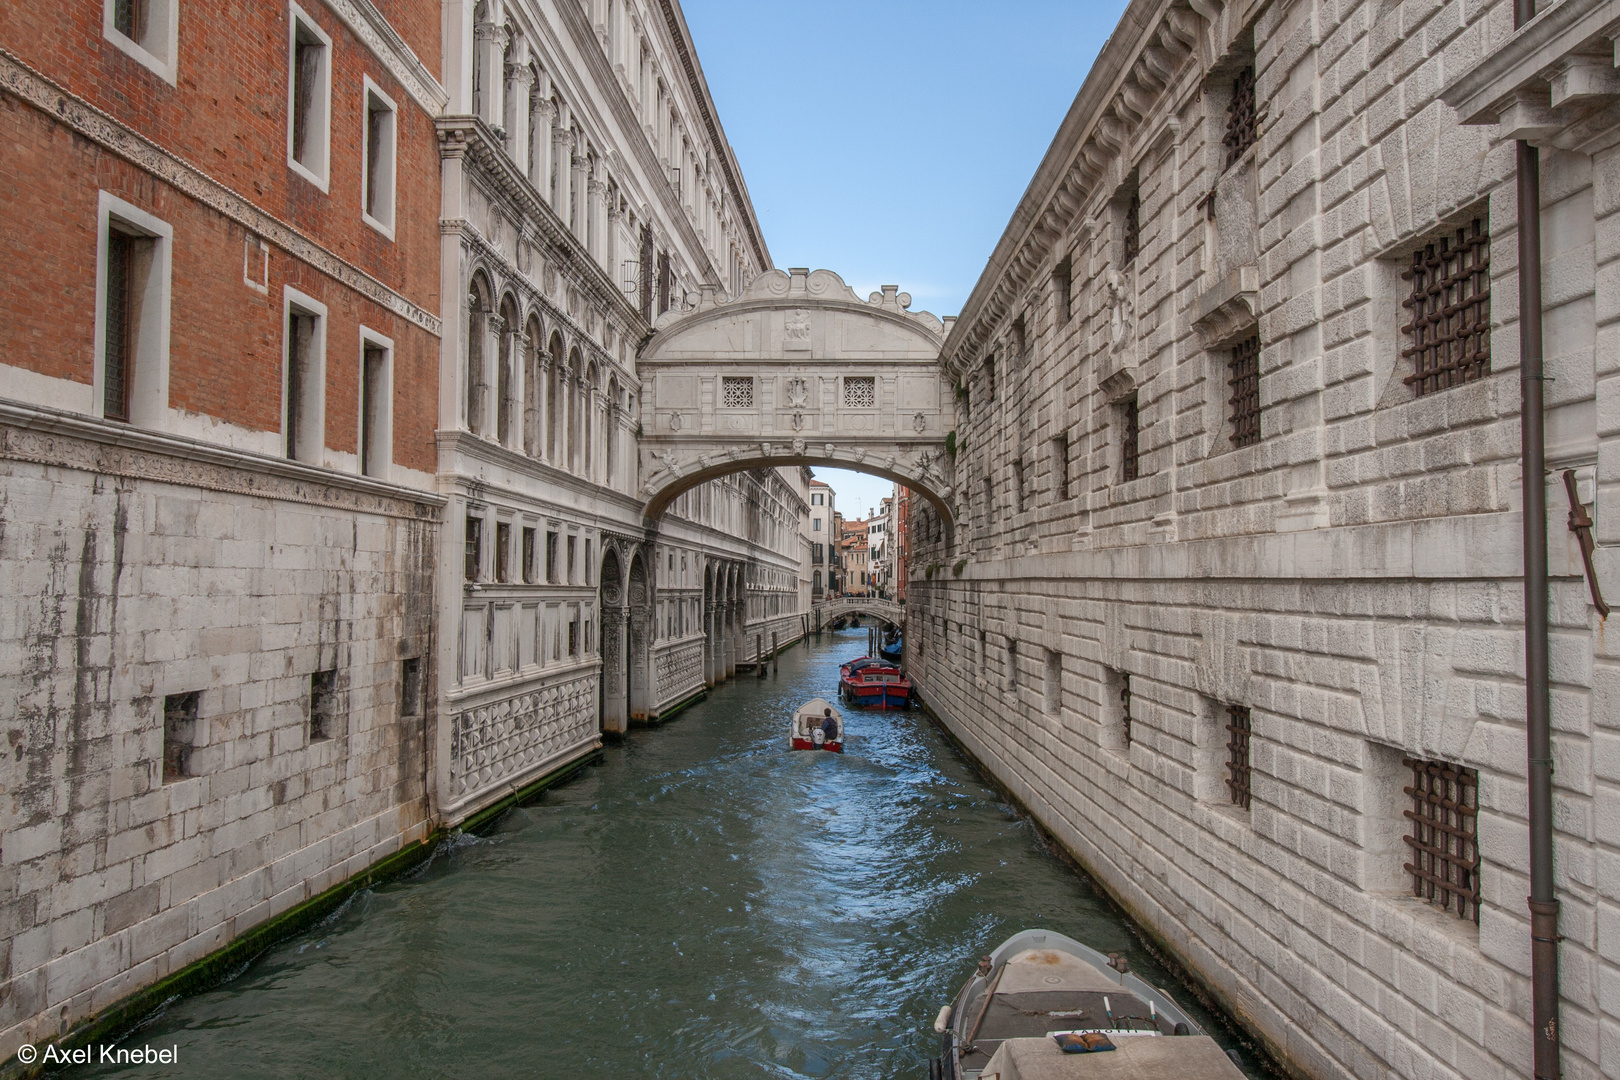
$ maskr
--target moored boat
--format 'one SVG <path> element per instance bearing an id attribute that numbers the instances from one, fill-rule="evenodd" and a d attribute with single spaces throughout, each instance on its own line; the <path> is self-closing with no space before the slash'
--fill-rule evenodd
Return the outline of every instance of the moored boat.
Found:
<path id="1" fill-rule="evenodd" d="M 1243 1075 L 1229 1058 L 1167 994 L 1128 972 L 1128 964 L 1052 931 L 1032 929 L 1015 934 L 981 962 L 951 1004 L 942 1008 L 933 1028 L 941 1039 L 941 1056 L 930 1061 L 929 1080 L 972 1080 L 993 1076 L 1048 1080 L 1147 1080 L 1164 1076 L 1183 1080 L 1242 1080 Z"/>
<path id="2" fill-rule="evenodd" d="M 792 750 L 824 750 L 842 753 L 844 734 L 842 717 L 828 702 L 820 698 L 814 698 L 799 707 L 790 723 L 790 746 Z M 825 722 L 830 719 L 833 723 L 833 731 L 829 734 Z"/>
<path id="3" fill-rule="evenodd" d="M 909 705 L 912 687 L 910 680 L 896 667 L 886 661 L 871 657 L 862 657 L 840 666 L 840 694 L 847 703 L 864 708 L 903 708 Z"/>

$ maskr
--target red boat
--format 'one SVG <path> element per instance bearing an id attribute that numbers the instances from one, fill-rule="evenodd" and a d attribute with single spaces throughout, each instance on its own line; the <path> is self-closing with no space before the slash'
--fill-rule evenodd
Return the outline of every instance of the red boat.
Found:
<path id="1" fill-rule="evenodd" d="M 823 699 L 815 698 L 802 705 L 796 712 L 790 725 L 790 744 L 792 750 L 825 750 L 842 754 L 844 730 L 841 715 Z M 824 724 L 828 716 L 833 720 L 835 728 L 832 737 L 828 737 Z"/>
<path id="2" fill-rule="evenodd" d="M 842 666 L 840 670 L 840 694 L 846 702 L 862 708 L 906 708 L 910 701 L 912 686 L 910 680 L 898 668 L 884 660 L 868 657 L 861 657 Z"/>

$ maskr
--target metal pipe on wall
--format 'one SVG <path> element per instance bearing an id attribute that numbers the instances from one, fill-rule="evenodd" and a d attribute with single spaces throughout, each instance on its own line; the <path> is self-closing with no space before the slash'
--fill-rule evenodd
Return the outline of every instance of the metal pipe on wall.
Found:
<path id="1" fill-rule="evenodd" d="M 1530 879 L 1533 1073 L 1537 1080 L 1557 1080 L 1561 1076 L 1559 1018 L 1558 931 L 1559 905 L 1555 892 L 1553 870 L 1552 763 L 1550 731 L 1548 550 L 1546 529 L 1544 391 L 1539 150 L 1522 139 L 1516 145 L 1520 349 L 1526 684 L 1526 726 Z M 1515 29 L 1535 18 L 1535 0 L 1515 0 Z"/>

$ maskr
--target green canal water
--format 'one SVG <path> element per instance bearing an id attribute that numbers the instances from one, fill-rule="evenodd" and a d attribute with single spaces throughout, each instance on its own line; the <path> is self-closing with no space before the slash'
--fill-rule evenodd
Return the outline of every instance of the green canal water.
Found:
<path id="1" fill-rule="evenodd" d="M 847 713 L 847 753 L 784 752 L 790 710 L 812 696 L 835 697 L 838 664 L 865 652 L 866 630 L 852 629 L 785 652 L 774 677 L 740 676 L 664 727 L 635 731 L 597 765 L 508 815 L 482 837 L 458 837 L 410 875 L 362 892 L 314 930 L 280 944 L 211 991 L 170 1002 L 122 1044 L 178 1047 L 179 1064 L 80 1070 L 85 1076 L 316 1078 L 922 1078 L 937 1044 L 931 1020 L 985 953 L 1016 930 L 1040 924 L 1130 959 L 1133 970 L 1170 991 L 1259 1078 L 1259 1061 L 1162 966 L 1094 885 L 1053 854 L 1035 829 L 964 761 L 921 712 Z"/>

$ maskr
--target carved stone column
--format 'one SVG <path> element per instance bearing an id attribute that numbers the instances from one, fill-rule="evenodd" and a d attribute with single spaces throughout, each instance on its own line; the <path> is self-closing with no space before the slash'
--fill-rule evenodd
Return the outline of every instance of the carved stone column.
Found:
<path id="1" fill-rule="evenodd" d="M 501 406 L 494 391 L 499 385 L 499 367 L 503 362 L 501 350 L 504 321 L 496 311 L 485 314 L 484 338 L 483 349 L 485 360 L 482 385 L 479 396 L 480 430 L 486 437 L 493 439 L 498 435 L 498 411 Z"/>
<path id="2" fill-rule="evenodd" d="M 629 718 L 626 679 L 627 668 L 626 643 L 626 612 L 621 603 L 608 603 L 605 592 L 601 612 L 602 679 L 603 683 L 602 727 L 605 732 L 623 733 L 627 730 Z"/>
<path id="3" fill-rule="evenodd" d="M 535 81 L 535 73 L 528 63 L 527 46 L 521 40 L 513 47 L 511 61 L 507 64 L 504 111 L 507 137 L 506 145 L 508 154 L 522 173 L 528 174 L 531 153 L 530 104 L 531 91 Z"/>
<path id="4" fill-rule="evenodd" d="M 589 162 L 581 142 L 576 139 L 575 151 L 571 161 L 570 196 L 566 217 L 567 223 L 575 236 L 583 242 L 587 236 L 586 217 L 587 209 L 585 201 L 587 195 L 586 188 Z"/>
<path id="5" fill-rule="evenodd" d="M 566 117 L 559 117 L 558 125 L 554 132 L 553 148 L 556 183 L 550 194 L 553 207 L 566 227 L 571 197 L 572 157 L 574 138 L 566 123 Z"/>
<path id="6" fill-rule="evenodd" d="M 505 26 L 494 22 L 480 22 L 475 28 L 475 60 L 478 80 L 477 95 L 480 118 L 492 127 L 499 128 L 504 121 L 505 54 L 509 39 L 509 31 Z"/>
<path id="7" fill-rule="evenodd" d="M 720 681 L 718 657 L 719 653 L 717 627 L 717 605 L 711 600 L 704 603 L 703 614 L 704 646 L 703 665 L 703 675 L 706 688 L 714 688 Z"/>
<path id="8" fill-rule="evenodd" d="M 549 78 L 542 72 L 538 78 L 531 102 L 532 115 L 530 122 L 531 153 L 528 175 L 533 186 L 548 203 L 550 198 L 550 181 L 556 105 L 549 97 Z"/>

